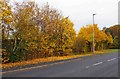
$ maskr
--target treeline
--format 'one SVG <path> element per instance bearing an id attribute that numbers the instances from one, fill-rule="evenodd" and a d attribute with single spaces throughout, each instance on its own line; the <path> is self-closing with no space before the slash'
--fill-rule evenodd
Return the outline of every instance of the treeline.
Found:
<path id="1" fill-rule="evenodd" d="M 113 39 L 110 33 L 107 33 L 107 34 L 103 31 L 99 30 L 98 26 L 96 23 L 94 26 L 92 25 L 83 26 L 80 30 L 77 37 L 74 45 L 76 53 L 77 52 L 84 52 L 82 53 L 93 51 L 93 45 L 94 47 L 94 50 L 100 50 L 109 48 L 112 44 L 113 43 Z M 93 27 L 94 29 L 94 45 L 93 44 Z"/>
<path id="2" fill-rule="evenodd" d="M 76 35 L 76 33 L 73 27 L 75 27 L 74 26 L 73 22 L 68 18 L 70 17 L 65 17 L 57 10 L 49 6 L 48 3 L 41 7 L 40 7 L 36 4 L 33 2 L 14 3 L 14 6 L 12 7 L 6 2 L 1 2 L 2 6 L 0 6 L 1 11 L 0 14 L 0 25 L 2 32 L 2 49 L 2 63 L 14 62 L 21 61 L 25 60 L 25 61 L 37 58 L 47 57 L 56 56 L 64 56 L 73 54 L 78 53 L 83 53 L 92 51 L 93 44 L 92 43 L 92 30 L 93 26 L 91 25 L 86 26 L 88 27 L 82 27 L 78 35 Z M 111 34 L 109 33 L 106 34 L 104 31 L 99 30 L 98 26 L 96 25 L 94 25 L 95 35 L 95 43 L 94 48 L 95 46 L 95 50 L 106 49 L 104 48 L 109 48 L 113 42 L 113 40 Z"/>
<path id="3" fill-rule="evenodd" d="M 15 3 L 14 8 L 12 8 L 13 9 L 15 10 L 11 11 L 11 8 L 8 4 L 4 3 L 3 4 L 2 8 L 1 6 L 2 14 L 1 12 L 2 16 L 2 49 L 3 49 L 2 53 L 3 63 L 8 62 L 14 62 L 26 60 L 30 60 L 36 58 L 45 57 L 56 56 L 60 56 L 67 55 L 71 54 L 72 50 L 72 49 L 76 35 L 76 33 L 74 29 L 73 28 L 74 24 L 69 20 L 69 17 L 64 17 L 60 12 L 55 9 L 52 8 L 47 4 L 40 8 L 33 2 L 25 2 L 21 3 Z"/>
<path id="4" fill-rule="evenodd" d="M 103 32 L 104 30 L 106 34 L 110 33 L 111 34 L 113 39 L 113 43 L 110 48 L 112 48 L 117 49 L 115 48 L 120 49 L 120 25 L 115 25 L 113 26 L 112 26 L 108 28 L 104 27 L 103 30 Z"/>

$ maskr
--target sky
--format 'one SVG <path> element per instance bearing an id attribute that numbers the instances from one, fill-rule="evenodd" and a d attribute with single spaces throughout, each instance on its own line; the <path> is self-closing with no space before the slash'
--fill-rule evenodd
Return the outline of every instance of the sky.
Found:
<path id="1" fill-rule="evenodd" d="M 62 12 L 63 15 L 67 17 L 68 15 L 70 19 L 74 24 L 74 28 L 76 31 L 78 33 L 81 27 L 84 26 L 89 25 L 87 24 L 92 24 L 93 22 L 93 16 L 94 12 L 96 14 L 95 17 L 95 23 L 99 25 L 98 26 L 101 30 L 104 27 L 110 27 L 110 26 L 118 24 L 118 4 L 119 0 L 35 0 L 36 3 L 43 6 L 44 4 L 48 2 L 50 5 L 52 7 L 56 9 L 57 9 Z M 22 0 L 12 0 L 15 1 L 24 1 Z M 26 0 L 28 1 L 30 0 Z"/>

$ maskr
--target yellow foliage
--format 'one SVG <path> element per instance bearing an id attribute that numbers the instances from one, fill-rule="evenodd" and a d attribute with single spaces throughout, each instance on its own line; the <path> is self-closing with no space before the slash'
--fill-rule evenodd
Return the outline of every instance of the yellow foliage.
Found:
<path id="1" fill-rule="evenodd" d="M 77 41 L 81 44 L 77 46 L 83 46 L 78 48 L 82 50 L 80 51 L 87 49 L 85 50 L 90 50 L 88 49 L 92 50 L 93 44 L 92 46 L 93 42 L 93 38 L 94 40 L 94 46 L 97 48 L 101 48 L 99 47 L 100 45 L 102 49 L 103 47 L 103 42 L 104 44 L 107 40 L 109 43 L 112 43 L 112 37 L 109 35 L 107 36 L 104 31 L 100 30 L 99 29 L 97 24 L 93 25 L 89 25 L 85 27 L 85 26 L 82 27 L 79 32 L 77 37 Z M 93 36 L 93 32 L 94 34 L 94 39 Z"/>

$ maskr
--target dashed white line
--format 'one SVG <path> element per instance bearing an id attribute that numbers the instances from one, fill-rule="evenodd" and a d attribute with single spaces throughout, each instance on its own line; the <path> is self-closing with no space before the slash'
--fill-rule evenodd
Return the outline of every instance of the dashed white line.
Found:
<path id="1" fill-rule="evenodd" d="M 90 66 L 86 66 L 85 68 L 90 68 Z"/>
<path id="2" fill-rule="evenodd" d="M 0 73 L 1 74 L 7 73 L 20 71 L 33 69 L 38 68 L 44 67 L 51 66 L 59 64 L 62 64 L 66 62 L 57 62 L 59 63 L 54 63 L 52 64 L 39 66 L 27 68 L 22 69 L 14 70 L 3 72 Z M 102 64 L 104 62 L 101 62 L 93 64 L 95 66 Z M 117 59 L 117 58 L 113 58 L 106 61 L 111 61 Z M 90 68 L 90 66 L 86 66 L 85 68 Z M 70 61 L 65 61 L 68 62 L 72 62 Z M 118 59 L 119 58 L 120 58 L 119 56 Z"/>
<path id="3" fill-rule="evenodd" d="M 112 61 L 118 58 L 113 58 L 106 61 Z"/>
<path id="4" fill-rule="evenodd" d="M 92 64 L 95 66 L 102 64 L 104 62 L 98 62 L 100 63 Z"/>

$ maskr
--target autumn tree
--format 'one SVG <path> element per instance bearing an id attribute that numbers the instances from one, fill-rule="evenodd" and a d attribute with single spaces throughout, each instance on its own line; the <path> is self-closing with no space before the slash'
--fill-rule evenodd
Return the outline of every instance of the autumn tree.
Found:
<path id="1" fill-rule="evenodd" d="M 10 59 L 11 57 L 11 61 L 16 61 L 25 60 L 26 58 L 27 51 L 28 52 L 34 52 L 35 49 L 37 49 L 36 42 L 39 29 L 37 28 L 35 23 L 33 19 L 34 15 L 34 4 L 35 3 L 31 2 L 26 3 L 24 2 L 21 4 L 16 3 L 16 5 L 14 9 L 14 19 L 13 17 L 14 21 L 13 24 L 14 28 L 14 32 L 13 34 L 14 38 L 12 39 L 14 39 L 14 43 L 12 52 L 10 56 L 11 56 Z"/>
<path id="2" fill-rule="evenodd" d="M 9 38 L 9 34 L 12 29 L 11 30 L 12 25 L 11 27 L 12 17 L 12 13 L 11 8 L 8 4 L 7 2 L 3 1 L 4 2 L 0 2 L 1 6 L 0 7 L 1 13 L 0 11 L 0 16 L 1 22 L 0 26 L 2 29 L 2 39 L 8 39 Z"/>
<path id="3" fill-rule="evenodd" d="M 61 55 L 66 55 L 71 52 L 72 52 L 73 40 L 75 36 L 75 30 L 73 28 L 73 24 L 69 19 L 68 17 L 64 18 L 61 14 L 60 12 L 55 9 L 51 8 L 48 4 L 48 2 L 42 9 L 41 7 L 41 12 L 39 13 L 39 17 L 37 21 L 39 22 L 39 27 L 42 29 L 40 30 L 43 35 L 42 36 L 44 35 L 45 36 L 41 38 L 43 39 L 39 39 L 42 40 L 39 42 L 42 42 L 38 44 L 40 44 L 38 48 L 40 48 L 42 52 L 42 55 L 47 56 L 58 55 L 56 56 Z"/>
<path id="4" fill-rule="evenodd" d="M 7 2 L 3 0 L 4 1 L 0 1 L 0 33 L 2 37 L 0 38 L 0 42 L 3 44 L 0 44 L 0 49 L 2 45 L 2 51 L 3 49 L 2 54 L 2 59 L 3 57 L 2 62 L 4 62 L 4 63 L 9 61 L 9 55 L 12 49 L 11 43 L 12 45 L 12 40 L 10 39 L 11 37 L 11 32 L 13 31 L 12 26 L 12 19 L 13 15 L 12 14 L 11 7 L 8 3 L 10 2 Z"/>
<path id="5" fill-rule="evenodd" d="M 14 5 L 12 13 L 13 17 L 12 18 L 12 29 L 10 41 L 6 42 L 7 43 L 12 43 L 8 47 L 12 46 L 11 51 L 9 51 L 9 61 L 11 62 L 15 62 L 17 61 L 28 60 L 43 57 L 55 56 L 59 56 L 68 55 L 72 53 L 73 46 L 76 35 L 75 31 L 73 28 L 74 24 L 70 21 L 69 17 L 65 17 L 57 10 L 49 6 L 48 3 L 44 6 L 42 8 L 38 7 L 38 5 L 33 2 L 24 2 L 22 3 L 14 3 Z M 8 50 L 7 48 L 6 50 Z"/>
<path id="6" fill-rule="evenodd" d="M 108 28 L 105 29 L 105 33 L 108 34 L 110 34 L 112 36 L 113 40 L 113 42 L 110 48 L 119 48 L 120 46 L 119 41 L 120 43 L 120 25 L 116 25 L 112 26 Z"/>
<path id="7" fill-rule="evenodd" d="M 61 55 L 67 55 L 71 53 L 72 53 L 73 46 L 76 35 L 74 28 L 73 30 L 73 25 L 74 25 L 69 19 L 67 16 L 66 18 L 62 18 L 58 27 L 58 29 L 56 29 L 56 33 L 59 34 L 56 36 L 60 36 L 55 39 L 57 39 L 56 44 L 56 51 Z"/>
<path id="8" fill-rule="evenodd" d="M 88 51 L 92 51 L 93 45 L 93 28 L 94 30 L 94 44 L 95 50 L 99 50 L 104 48 L 106 43 L 107 45 L 108 43 L 111 44 L 112 42 L 112 37 L 110 35 L 106 35 L 104 31 L 99 30 L 98 26 L 96 23 L 93 27 L 93 25 L 89 25 L 85 27 L 85 26 L 82 27 L 79 32 L 77 38 L 76 42 L 76 46 L 77 50 L 78 50 L 82 52 Z"/>

